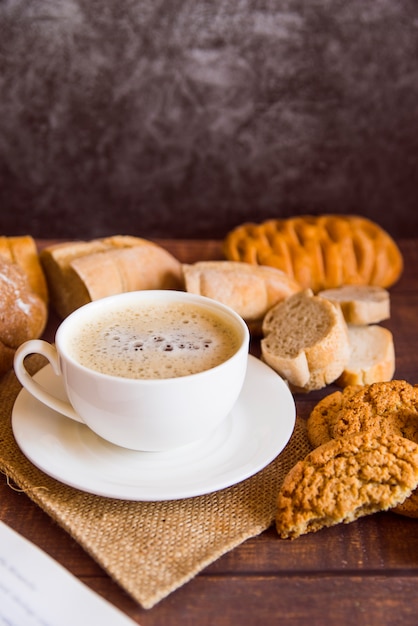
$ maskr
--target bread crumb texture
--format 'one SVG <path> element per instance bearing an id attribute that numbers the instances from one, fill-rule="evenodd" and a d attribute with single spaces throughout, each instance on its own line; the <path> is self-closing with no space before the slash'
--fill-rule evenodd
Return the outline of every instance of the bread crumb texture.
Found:
<path id="1" fill-rule="evenodd" d="M 342 373 L 349 357 L 349 349 L 348 330 L 340 309 L 327 300 L 314 295 L 311 289 L 307 289 L 290 296 L 270 310 L 264 319 L 262 330 L 264 337 L 261 342 L 262 359 L 279 373 L 290 385 L 294 391 L 308 392 L 314 389 L 319 389 L 336 380 Z"/>
<path id="2" fill-rule="evenodd" d="M 273 332 L 276 345 L 281 348 L 283 355 L 293 358 L 303 349 L 312 346 L 329 333 L 335 321 L 335 313 L 332 307 L 325 305 L 323 301 L 306 292 L 296 297 L 287 299 L 282 306 L 276 308 L 267 315 L 264 324 L 264 332 L 268 334 Z M 282 332 L 284 324 L 287 332 Z M 265 345 L 269 345 L 268 339 Z M 275 333 L 276 328 L 279 332 Z"/>
<path id="3" fill-rule="evenodd" d="M 366 432 L 330 441 L 320 446 L 307 455 L 305 459 L 297 463 L 285 478 L 277 500 L 276 527 L 279 537 L 293 539 L 307 533 L 312 532 L 341 523 L 349 523 L 360 517 L 379 511 L 383 511 L 402 503 L 418 485 L 418 444 L 395 434 L 378 436 L 371 432 Z"/>

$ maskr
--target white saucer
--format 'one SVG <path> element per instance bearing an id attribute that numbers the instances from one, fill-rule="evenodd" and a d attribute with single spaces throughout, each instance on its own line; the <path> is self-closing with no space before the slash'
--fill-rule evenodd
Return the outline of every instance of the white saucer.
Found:
<path id="1" fill-rule="evenodd" d="M 269 464 L 286 446 L 293 431 L 296 414 L 293 397 L 284 381 L 268 366 L 250 355 L 245 383 L 237 403 L 227 419 L 208 439 L 170 451 L 160 452 L 137 452 L 118 447 L 97 436 L 87 427 L 71 420 L 44 406 L 24 389 L 18 395 L 12 413 L 12 425 L 15 438 L 24 455 L 36 466 L 52 477 L 68 485 L 93 494 L 120 499 L 140 501 L 160 501 L 198 496 L 225 488 L 248 478 Z M 35 375 L 36 379 L 47 388 L 63 398 L 65 394 L 59 378 L 55 376 L 51 366 L 47 365 Z"/>

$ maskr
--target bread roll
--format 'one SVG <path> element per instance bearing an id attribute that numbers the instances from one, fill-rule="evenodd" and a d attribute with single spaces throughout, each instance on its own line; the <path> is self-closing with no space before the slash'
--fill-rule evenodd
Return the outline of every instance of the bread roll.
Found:
<path id="1" fill-rule="evenodd" d="M 229 306 L 237 312 L 247 323 L 253 334 L 260 334 L 262 322 L 265 315 L 270 308 L 292 294 L 301 290 L 300 285 L 278 269 L 265 266 L 257 266 L 245 263 L 224 261 L 204 261 L 189 265 L 184 263 L 183 269 L 185 288 L 189 292 L 209 297 Z"/>
<path id="2" fill-rule="evenodd" d="M 349 359 L 342 373 L 335 383 L 342 387 L 352 385 L 365 385 L 377 382 L 383 382 L 392 380 L 395 369 L 395 353 L 392 333 L 387 329 L 379 325 L 348 326 L 348 332 L 350 351 Z"/>
<path id="3" fill-rule="evenodd" d="M 148 289 L 177 289 L 183 286 L 181 263 L 162 247 L 147 240 L 135 237 L 119 235 L 107 238 L 89 241 L 68 242 L 51 246 L 42 250 L 40 257 L 47 279 L 52 305 L 60 317 L 64 318 L 77 308 L 93 300 L 128 291 Z"/>
<path id="4" fill-rule="evenodd" d="M 318 295 L 333 302 L 341 307 L 344 317 L 347 323 L 357 325 L 375 324 L 390 318 L 390 299 L 389 292 L 382 287 L 365 285 L 360 285 L 356 286 L 343 286 L 339 288 L 320 291 Z"/>
<path id="5" fill-rule="evenodd" d="M 8 260 L 0 255 L 0 374 L 3 374 L 12 367 L 15 350 L 25 341 L 37 338 L 43 333 L 47 320 L 47 305 L 32 289 L 28 278 L 20 266 Z"/>
<path id="6" fill-rule="evenodd" d="M 306 392 L 323 387 L 333 382 L 342 374 L 349 357 L 349 344 L 347 326 L 340 309 L 327 300 L 314 295 L 311 290 L 305 290 L 289 297 L 271 309 L 264 319 L 262 329 L 264 337 L 261 342 L 262 358 L 287 381 L 293 390 Z"/>
<path id="7" fill-rule="evenodd" d="M 48 303 L 48 292 L 46 279 L 41 265 L 37 248 L 35 241 L 29 234 L 24 236 L 6 237 L 0 237 L 0 256 L 18 265 L 24 272 L 28 278 L 29 284 L 32 290 L 41 297 L 44 302 Z"/>
<path id="8" fill-rule="evenodd" d="M 397 281 L 403 271 L 403 260 L 400 250 L 392 238 L 383 229 L 373 222 L 363 217 L 333 215 L 311 216 L 306 215 L 287 219 L 272 219 L 259 224 L 247 223 L 237 227 L 228 234 L 224 242 L 224 250 L 227 259 L 277 267 L 296 280 L 302 287 L 311 289 L 315 292 L 348 284 L 363 285 L 375 285 L 387 288 Z"/>

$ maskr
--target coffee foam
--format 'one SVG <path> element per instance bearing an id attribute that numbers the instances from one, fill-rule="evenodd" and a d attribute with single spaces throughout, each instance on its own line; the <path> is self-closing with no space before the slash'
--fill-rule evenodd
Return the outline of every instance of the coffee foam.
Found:
<path id="1" fill-rule="evenodd" d="M 101 314 L 99 318 L 83 326 L 76 341 L 73 341 L 71 349 L 74 358 L 86 367 L 108 374 L 128 378 L 159 379 L 185 376 L 209 369 L 228 359 L 237 351 L 240 342 L 236 329 L 216 314 L 193 304 L 174 303 L 161 305 L 143 305 L 137 310 L 133 308 Z"/>

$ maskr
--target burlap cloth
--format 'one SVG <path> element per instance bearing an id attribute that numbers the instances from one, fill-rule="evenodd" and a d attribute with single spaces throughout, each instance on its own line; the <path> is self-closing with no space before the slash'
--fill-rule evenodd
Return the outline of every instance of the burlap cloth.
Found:
<path id="1" fill-rule="evenodd" d="M 256 475 L 234 486 L 209 495 L 180 500 L 160 502 L 135 502 L 105 498 L 85 493 L 60 483 L 39 470 L 21 453 L 13 437 L 11 426 L 11 414 L 14 402 L 21 388 L 13 372 L 9 372 L 0 381 L 0 470 L 73 537 L 104 569 L 128 593 L 145 608 L 150 608 L 176 589 L 191 579 L 206 566 L 231 549 L 268 528 L 274 520 L 276 495 L 283 478 L 296 461 L 305 456 L 309 450 L 303 419 L 298 419 L 290 442 L 277 459 Z M 27 368 L 34 373 L 45 363 L 41 357 L 34 356 L 27 360 Z"/>

